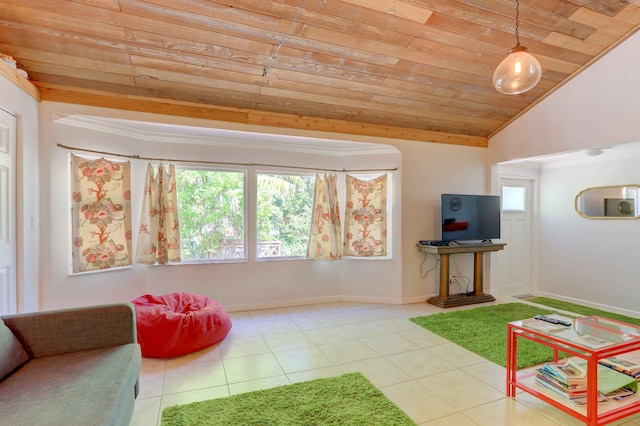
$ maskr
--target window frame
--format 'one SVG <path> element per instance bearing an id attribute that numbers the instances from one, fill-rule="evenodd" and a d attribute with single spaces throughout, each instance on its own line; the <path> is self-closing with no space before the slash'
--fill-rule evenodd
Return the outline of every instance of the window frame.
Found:
<path id="1" fill-rule="evenodd" d="M 250 247 L 248 246 L 250 229 L 248 227 L 248 213 L 249 199 L 248 195 L 249 181 L 249 168 L 227 167 L 218 165 L 204 164 L 185 164 L 176 163 L 175 167 L 176 171 L 176 183 L 178 187 L 178 172 L 181 170 L 193 170 L 215 172 L 242 173 L 243 177 L 243 218 L 243 257 L 239 258 L 216 258 L 194 259 L 181 259 L 180 263 L 175 263 L 170 265 L 216 264 L 227 263 L 244 263 L 248 262 L 249 258 Z M 180 219 L 180 210 L 178 216 Z M 180 225 L 182 229 L 182 220 Z M 182 235 L 181 237 L 181 245 L 182 243 Z"/>
<path id="2" fill-rule="evenodd" d="M 243 256 L 238 258 L 220 258 L 186 259 L 182 258 L 180 262 L 153 266 L 172 266 L 206 264 L 244 263 L 252 261 L 259 262 L 313 260 L 306 258 L 306 252 L 299 256 L 259 256 L 258 249 L 258 174 L 305 176 L 310 178 L 315 184 L 315 178 L 318 173 L 325 173 L 320 169 L 312 171 L 293 168 L 277 168 L 263 167 L 259 169 L 251 165 L 227 165 L 202 163 L 182 163 L 176 160 L 175 165 L 177 181 L 179 177 L 179 173 L 184 170 L 191 170 L 208 172 L 237 173 L 242 174 L 243 193 Z M 339 182 L 338 189 L 338 197 L 340 205 L 341 228 L 344 244 L 345 220 L 345 210 L 344 205 L 346 197 L 345 179 L 347 174 L 363 180 L 372 179 L 387 173 L 389 189 L 387 196 L 387 206 L 389 226 L 387 230 L 387 256 L 359 257 L 344 255 L 343 259 L 358 260 L 392 260 L 393 232 L 393 173 L 389 171 L 373 172 L 356 172 L 342 171 L 329 173 L 337 173 Z M 134 248 L 138 243 L 138 235 L 134 233 Z M 313 195 L 315 188 L 311 192 L 311 208 L 313 209 Z M 92 271 L 73 274 L 79 274 L 94 273 L 103 271 Z M 130 268 L 134 265 L 112 269 L 112 270 Z M 134 210 L 132 219 L 135 219 L 136 212 Z M 310 237 L 307 230 L 307 243 Z M 182 219 L 179 226 L 183 227 Z"/>
<path id="3" fill-rule="evenodd" d="M 305 176 L 312 178 L 314 187 L 317 172 L 305 171 L 301 171 L 300 169 L 282 168 L 276 170 L 268 168 L 254 169 L 253 179 L 255 190 L 255 197 L 252 206 L 254 206 L 254 226 L 252 238 L 254 243 L 253 255 L 256 262 L 260 262 L 296 260 L 311 260 L 306 258 L 306 249 L 305 253 L 299 256 L 259 256 L 259 246 L 260 244 L 258 234 L 259 234 L 258 213 L 258 174 Z M 307 231 L 307 245 L 308 241 L 311 223 L 311 215 L 309 218 L 309 228 Z M 314 190 L 312 190 L 311 201 L 311 209 L 313 209 L 313 194 Z"/>

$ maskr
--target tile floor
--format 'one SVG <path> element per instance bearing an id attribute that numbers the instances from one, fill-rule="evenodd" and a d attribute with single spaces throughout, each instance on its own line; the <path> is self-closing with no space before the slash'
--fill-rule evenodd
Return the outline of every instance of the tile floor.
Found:
<path id="1" fill-rule="evenodd" d="M 478 356 L 410 322 L 408 318 L 444 311 L 430 304 L 390 305 L 350 303 L 329 303 L 232 313 L 233 329 L 220 344 L 199 352 L 171 359 L 143 359 L 141 375 L 141 392 L 137 399 L 131 426 L 159 426 L 162 411 L 166 406 L 228 396 L 234 394 L 357 371 L 362 373 L 419 425 L 429 426 L 514 425 L 533 425 L 537 426 L 578 425 L 582 423 L 562 412 L 525 394 L 521 394 L 515 399 L 505 397 L 505 369 Z M 617 425 L 640 426 L 640 414 L 612 424 Z M 500 298 L 496 303 L 515 301 L 508 298 Z M 447 309 L 470 309 L 480 305 Z"/>

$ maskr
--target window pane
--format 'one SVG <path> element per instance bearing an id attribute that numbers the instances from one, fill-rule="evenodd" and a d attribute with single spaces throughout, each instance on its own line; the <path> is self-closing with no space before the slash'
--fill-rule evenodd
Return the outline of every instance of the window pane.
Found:
<path id="1" fill-rule="evenodd" d="M 182 260 L 219 259 L 245 259 L 245 207 L 244 182 L 245 174 L 241 172 L 180 169 L 176 171 L 182 251 Z"/>
<path id="2" fill-rule="evenodd" d="M 526 209 L 526 205 L 525 201 L 526 197 L 526 189 L 523 187 L 518 187 L 502 186 L 502 210 L 507 211 L 520 211 L 524 212 Z"/>
<path id="3" fill-rule="evenodd" d="M 311 210 L 315 180 L 315 176 L 286 174 L 257 173 L 257 258 L 286 257 L 301 257 L 306 255 L 311 219 Z"/>

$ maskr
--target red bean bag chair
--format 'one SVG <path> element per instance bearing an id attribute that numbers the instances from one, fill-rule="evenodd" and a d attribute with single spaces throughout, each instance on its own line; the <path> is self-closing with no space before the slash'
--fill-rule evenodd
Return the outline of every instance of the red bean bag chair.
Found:
<path id="1" fill-rule="evenodd" d="M 147 294 L 139 297 L 131 301 L 135 308 L 136 313 L 137 339 L 144 357 L 159 358 L 173 357 L 197 351 L 215 344 L 223 339 L 228 333 L 232 326 L 229 316 L 220 303 L 206 296 L 181 292 L 158 296 Z"/>

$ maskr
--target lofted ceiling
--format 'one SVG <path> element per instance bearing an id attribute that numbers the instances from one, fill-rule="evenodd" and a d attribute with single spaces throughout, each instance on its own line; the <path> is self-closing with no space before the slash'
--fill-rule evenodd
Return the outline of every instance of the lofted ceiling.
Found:
<path id="1" fill-rule="evenodd" d="M 0 0 L 0 50 L 14 57 L 40 91 L 41 99 L 209 118 L 223 121 L 484 146 L 489 136 L 554 89 L 558 87 L 640 28 L 640 0 L 520 0 L 520 42 L 540 61 L 543 69 L 542 79 L 532 91 L 516 96 L 503 95 L 492 89 L 492 72 L 515 44 L 515 0 L 68 0 Z"/>

